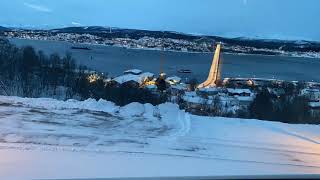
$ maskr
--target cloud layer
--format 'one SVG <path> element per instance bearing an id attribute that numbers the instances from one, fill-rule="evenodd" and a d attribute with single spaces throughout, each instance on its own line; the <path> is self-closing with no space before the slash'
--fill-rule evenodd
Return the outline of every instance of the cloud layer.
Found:
<path id="1" fill-rule="evenodd" d="M 52 10 L 44 6 L 35 4 L 28 3 L 24 3 L 25 6 L 34 10 L 41 12 L 49 13 L 53 11 Z"/>
<path id="2" fill-rule="evenodd" d="M 82 26 L 82 24 L 78 22 L 72 22 L 71 24 L 75 26 Z"/>

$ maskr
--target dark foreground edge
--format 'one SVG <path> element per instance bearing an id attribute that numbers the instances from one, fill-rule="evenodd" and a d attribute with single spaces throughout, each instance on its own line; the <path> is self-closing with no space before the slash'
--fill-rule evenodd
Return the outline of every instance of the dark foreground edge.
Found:
<path id="1" fill-rule="evenodd" d="M 310 174 L 304 175 L 298 174 L 296 175 L 249 175 L 229 176 L 201 176 L 173 177 L 141 177 L 127 178 L 129 177 L 123 178 L 96 178 L 70 179 L 49 179 L 52 180 L 230 180 L 237 179 L 242 180 L 261 179 L 259 180 L 270 179 L 280 179 L 284 180 L 299 179 L 312 179 L 312 180 L 316 179 L 320 179 L 320 174 Z M 41 179 L 44 180 L 49 180 L 47 179 Z"/>

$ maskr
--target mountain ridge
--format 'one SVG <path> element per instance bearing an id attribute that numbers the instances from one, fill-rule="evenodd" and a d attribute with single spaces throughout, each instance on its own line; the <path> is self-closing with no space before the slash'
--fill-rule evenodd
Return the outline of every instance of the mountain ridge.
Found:
<path id="1" fill-rule="evenodd" d="M 105 40 L 110 40 L 118 38 L 126 39 L 125 38 L 131 39 L 131 41 L 137 41 L 141 39 L 148 38 L 152 41 L 162 41 L 164 47 L 171 46 L 175 49 L 180 49 L 184 48 L 184 42 L 191 44 L 193 44 L 189 51 L 198 51 L 197 49 L 202 48 L 203 44 L 207 47 L 200 50 L 200 52 L 207 51 L 212 52 L 214 48 L 213 45 L 217 43 L 222 43 L 224 47 L 224 52 L 236 53 L 257 54 L 271 55 L 288 54 L 292 53 L 297 54 L 305 53 L 306 56 L 319 57 L 320 53 L 320 42 L 315 41 L 297 40 L 280 40 L 258 39 L 243 37 L 226 37 L 183 33 L 172 31 L 158 31 L 152 30 L 130 29 L 113 27 L 93 26 L 69 26 L 71 27 L 58 28 L 47 30 L 38 30 L 19 28 L 7 30 L 16 31 L 13 33 L 29 33 L 32 37 L 35 33 L 41 36 L 55 36 L 64 33 L 77 34 L 81 35 L 88 34 L 92 35 L 102 41 Z"/>
<path id="2" fill-rule="evenodd" d="M 38 30 L 47 31 L 68 32 L 99 32 L 103 31 L 107 32 L 111 29 L 112 31 L 116 30 L 129 31 L 135 31 L 156 32 L 162 32 L 175 34 L 191 36 L 198 37 L 212 37 L 217 38 L 247 40 L 251 40 L 270 41 L 291 42 L 303 42 L 320 43 L 320 41 L 314 40 L 307 40 L 302 38 L 300 39 L 291 39 L 277 38 L 257 37 L 239 36 L 217 35 L 210 35 L 195 33 L 190 33 L 174 31 L 166 30 L 151 30 L 145 29 L 123 28 L 116 27 L 100 26 L 71 26 L 55 28 L 44 29 L 42 28 L 38 28 L 14 27 L 8 27 L 0 26 L 0 29 L 5 30 L 19 29 L 24 30 Z M 81 30 L 79 29 L 87 29 L 87 31 Z"/>

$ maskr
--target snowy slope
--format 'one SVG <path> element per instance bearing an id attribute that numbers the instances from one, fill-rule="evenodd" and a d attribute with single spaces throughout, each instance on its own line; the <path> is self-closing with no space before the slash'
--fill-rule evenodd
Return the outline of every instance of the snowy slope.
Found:
<path id="1" fill-rule="evenodd" d="M 169 103 L 153 106 L 149 104 L 132 103 L 123 107 L 119 107 L 110 102 L 103 100 L 96 101 L 92 99 L 81 101 L 72 100 L 64 101 L 41 98 L 37 99 L 0 96 L 0 157 L 1 177 L 20 178 L 57 178 L 88 177 L 155 176 L 237 175 L 242 174 L 275 174 L 320 173 L 320 125 L 295 125 L 273 122 L 255 120 L 214 117 L 204 117 L 191 115 L 179 109 L 177 105 Z M 22 169 L 17 173 L 17 168 Z M 25 167 L 26 162 L 30 165 Z M 38 171 L 43 168 L 47 170 Z"/>

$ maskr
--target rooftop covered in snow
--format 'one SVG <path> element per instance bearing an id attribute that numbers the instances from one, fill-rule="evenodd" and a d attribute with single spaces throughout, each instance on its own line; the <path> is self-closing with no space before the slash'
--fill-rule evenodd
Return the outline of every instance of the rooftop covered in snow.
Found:
<path id="1" fill-rule="evenodd" d="M 235 88 L 237 89 L 231 88 L 227 88 L 227 92 L 233 94 L 240 94 L 244 93 L 248 94 L 252 94 L 252 91 L 249 89 L 241 89 Z"/>
<path id="2" fill-rule="evenodd" d="M 167 78 L 166 77 L 166 81 L 170 83 L 171 84 L 176 84 L 181 82 L 181 78 L 177 76 L 172 76 Z"/>
<path id="3" fill-rule="evenodd" d="M 146 72 L 142 73 L 138 74 L 140 75 L 130 74 L 125 74 L 117 77 L 113 79 L 115 81 L 119 83 L 120 84 L 122 84 L 130 81 L 134 81 L 140 84 L 141 84 L 147 79 L 152 79 L 154 76 L 154 74 L 149 72 Z"/>
<path id="4" fill-rule="evenodd" d="M 142 73 L 142 70 L 136 69 L 131 69 L 124 71 L 124 74 L 131 74 L 138 75 Z"/>

